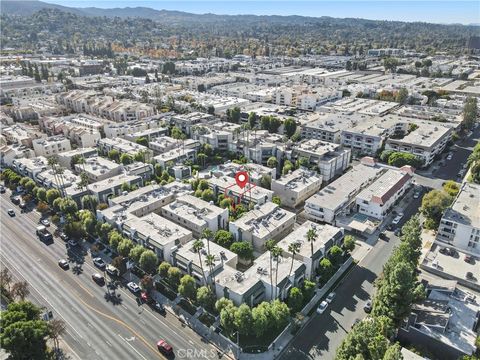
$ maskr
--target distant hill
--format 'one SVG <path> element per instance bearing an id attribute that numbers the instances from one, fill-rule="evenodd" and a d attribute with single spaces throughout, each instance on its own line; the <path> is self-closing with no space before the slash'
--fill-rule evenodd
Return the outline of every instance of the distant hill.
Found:
<path id="1" fill-rule="evenodd" d="M 29 16 L 42 9 L 57 9 L 66 12 L 70 12 L 79 15 L 87 15 L 79 9 L 53 4 L 35 0 L 6 0 L 0 2 L 0 9 L 2 14 L 16 15 L 23 16 Z"/>

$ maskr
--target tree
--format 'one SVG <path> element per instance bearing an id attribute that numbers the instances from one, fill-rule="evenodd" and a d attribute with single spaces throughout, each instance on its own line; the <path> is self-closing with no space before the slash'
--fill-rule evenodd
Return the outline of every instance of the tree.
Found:
<path id="1" fill-rule="evenodd" d="M 281 206 L 281 198 L 279 196 L 275 195 L 272 198 L 272 202 L 277 205 L 280 206 Z"/>
<path id="2" fill-rule="evenodd" d="M 442 186 L 446 193 L 453 197 L 455 197 L 458 193 L 460 191 L 460 187 L 459 184 L 452 180 L 447 180 Z"/>
<path id="3" fill-rule="evenodd" d="M 180 269 L 172 266 L 168 270 L 168 280 L 171 285 L 175 287 L 176 287 L 179 285 L 181 276 L 182 276 Z"/>
<path id="4" fill-rule="evenodd" d="M 334 268 L 330 260 L 326 258 L 324 258 L 319 262 L 318 273 L 319 275 L 322 283 L 326 283 L 331 277 L 334 273 Z"/>
<path id="5" fill-rule="evenodd" d="M 130 251 L 128 255 L 130 259 L 134 261 L 135 263 L 139 263 L 141 255 L 147 250 L 146 248 L 141 245 L 135 245 Z"/>
<path id="6" fill-rule="evenodd" d="M 129 255 L 130 252 L 134 245 L 134 243 L 129 239 L 123 238 L 117 247 L 117 250 L 119 254 L 125 257 Z"/>
<path id="7" fill-rule="evenodd" d="M 93 211 L 97 208 L 98 204 L 98 202 L 97 198 L 93 195 L 86 195 L 81 198 L 82 209 L 89 209 Z"/>
<path id="8" fill-rule="evenodd" d="M 272 239 L 270 239 L 265 242 L 265 247 L 268 252 L 269 250 L 269 271 L 271 288 L 270 292 L 272 299 L 273 297 L 273 289 L 274 285 L 273 280 L 273 253 L 275 246 L 275 241 Z"/>
<path id="9" fill-rule="evenodd" d="M 292 310 L 294 312 L 299 312 L 303 307 L 304 298 L 303 295 L 302 291 L 298 288 L 297 287 L 293 287 L 292 289 L 291 287 L 290 293 L 288 299 L 288 305 Z"/>
<path id="10" fill-rule="evenodd" d="M 349 253 L 353 251 L 355 247 L 355 238 L 351 235 L 346 235 L 343 241 L 343 249 Z"/>
<path id="11" fill-rule="evenodd" d="M 344 360 L 359 359 L 358 356 L 362 359 L 382 359 L 389 346 L 389 339 L 393 334 L 393 324 L 389 318 L 381 316 L 379 317 L 372 317 L 359 323 L 350 331 L 337 349 L 335 360 Z"/>
<path id="12" fill-rule="evenodd" d="M 401 167 L 405 165 L 409 165 L 415 167 L 415 168 L 419 168 L 423 165 L 423 161 L 418 157 L 415 155 L 408 153 L 397 152 L 393 152 L 389 157 L 388 160 L 388 164 L 392 166 Z"/>
<path id="13" fill-rule="evenodd" d="M 387 57 L 383 59 L 383 64 L 386 71 L 388 70 L 393 73 L 395 72 L 397 67 L 399 64 L 397 58 Z"/>
<path id="14" fill-rule="evenodd" d="M 139 260 L 139 267 L 147 273 L 152 273 L 155 269 L 157 265 L 158 259 L 156 253 L 151 250 L 148 249 L 142 253 Z"/>
<path id="15" fill-rule="evenodd" d="M 275 330 L 280 330 L 284 328 L 288 323 L 290 319 L 290 310 L 287 305 L 283 302 L 277 299 L 271 302 L 271 313 L 273 321 L 273 326 Z"/>
<path id="16" fill-rule="evenodd" d="M 294 169 L 294 167 L 291 161 L 287 160 L 285 160 L 284 165 L 282 171 L 282 175 L 286 175 L 287 174 Z"/>
<path id="17" fill-rule="evenodd" d="M 245 335 L 249 334 L 251 331 L 252 325 L 253 323 L 252 312 L 249 306 L 245 304 L 241 304 L 236 310 L 235 312 L 235 316 L 234 323 L 240 334 Z"/>
<path id="18" fill-rule="evenodd" d="M 241 111 L 239 107 L 235 107 L 231 109 L 227 109 L 226 113 L 227 117 L 227 121 L 234 123 L 238 123 L 240 119 Z"/>
<path id="19" fill-rule="evenodd" d="M 263 336 L 267 331 L 271 325 L 271 317 L 270 304 L 267 302 L 263 302 L 252 309 L 253 330 L 256 336 L 259 337 Z"/>
<path id="20" fill-rule="evenodd" d="M 401 104 L 403 104 L 407 101 L 408 97 L 408 91 L 406 88 L 402 87 L 397 93 L 395 99 L 395 101 Z"/>
<path id="21" fill-rule="evenodd" d="M 234 306 L 232 300 L 222 297 L 216 301 L 215 306 L 216 311 L 219 313 L 225 308 L 230 306 Z"/>
<path id="22" fill-rule="evenodd" d="M 25 281 L 21 281 L 14 283 L 11 288 L 11 294 L 14 298 L 18 298 L 22 301 L 24 301 L 27 296 L 28 296 L 30 292 L 28 287 L 28 283 Z"/>
<path id="23" fill-rule="evenodd" d="M 310 300 L 313 296 L 315 292 L 316 285 L 315 282 L 307 280 L 305 280 L 303 286 L 303 290 L 304 298 L 308 300 Z"/>
<path id="24" fill-rule="evenodd" d="M 60 211 L 64 214 L 73 216 L 78 211 L 78 207 L 76 203 L 72 198 L 68 197 L 63 199 L 62 200 L 60 204 Z"/>
<path id="25" fill-rule="evenodd" d="M 5 289 L 8 292 L 10 292 L 10 289 L 12 282 L 13 279 L 11 274 L 8 268 L 4 267 L 0 272 L 0 287 L 1 289 Z"/>
<path id="26" fill-rule="evenodd" d="M 118 256 L 114 258 L 113 259 L 111 264 L 119 271 L 119 275 L 122 275 L 127 271 L 125 261 L 123 257 L 122 256 Z"/>
<path id="27" fill-rule="evenodd" d="M 437 228 L 440 222 L 440 220 L 446 208 L 450 206 L 453 200 L 453 198 L 444 191 L 440 190 L 432 190 L 423 196 L 420 211 L 427 219 L 431 221 L 431 228 Z"/>
<path id="28" fill-rule="evenodd" d="M 191 300 L 195 300 L 196 290 L 196 284 L 195 279 L 191 276 L 187 274 L 182 277 L 180 281 L 180 285 L 178 287 L 178 292 L 183 296 Z"/>
<path id="29" fill-rule="evenodd" d="M 254 259 L 253 253 L 253 249 L 252 245 L 248 242 L 244 241 L 239 241 L 241 242 L 234 242 L 230 247 L 230 251 L 231 251 L 237 254 L 240 258 L 245 260 L 250 261 Z"/>
<path id="30" fill-rule="evenodd" d="M 284 129 L 286 134 L 289 138 L 293 136 L 295 133 L 297 129 L 297 125 L 294 119 L 290 118 L 288 118 L 284 123 Z"/>
<path id="31" fill-rule="evenodd" d="M 77 239 L 81 239 L 82 238 L 86 235 L 85 232 L 82 222 L 78 221 L 67 221 L 64 227 L 64 231 L 67 236 L 71 238 Z"/>
<path id="32" fill-rule="evenodd" d="M 64 321 L 58 318 L 57 318 L 50 320 L 48 323 L 48 334 L 49 338 L 53 340 L 55 349 L 59 350 L 59 339 L 62 334 L 66 331 L 66 325 Z"/>
<path id="33" fill-rule="evenodd" d="M 171 266 L 168 262 L 164 261 L 160 263 L 158 270 L 159 274 L 162 278 L 166 278 L 168 275 L 168 270 L 169 270 Z"/>
<path id="34" fill-rule="evenodd" d="M 463 116 L 462 127 L 467 129 L 471 129 L 476 121 L 478 121 L 478 114 L 477 99 L 472 97 L 468 97 L 464 105 L 463 112 Z"/>
<path id="35" fill-rule="evenodd" d="M 261 179 L 260 182 L 260 186 L 266 189 L 270 190 L 271 188 L 271 176 L 266 174 L 264 174 Z"/>
<path id="36" fill-rule="evenodd" d="M 317 239 L 317 232 L 315 227 L 313 225 L 311 228 L 307 230 L 306 236 L 307 240 L 310 244 L 311 248 L 311 255 L 313 259 L 314 251 L 314 243 Z"/>
<path id="37" fill-rule="evenodd" d="M 197 289 L 196 298 L 198 303 L 204 308 L 208 310 L 212 310 L 214 306 L 215 302 L 215 296 L 210 287 L 206 286 L 202 286 Z"/>
<path id="38" fill-rule="evenodd" d="M 194 250 L 198 255 L 200 267 L 202 273 L 203 281 L 204 279 L 204 284 L 207 284 L 207 279 L 206 281 L 205 273 L 203 268 L 202 257 L 202 250 L 203 250 L 205 246 L 202 240 L 199 239 L 194 241 L 192 246 Z"/>
<path id="39" fill-rule="evenodd" d="M 401 351 L 401 346 L 397 343 L 395 343 L 395 344 L 388 347 L 383 357 L 383 360 L 403 360 L 404 358 Z"/>
<path id="40" fill-rule="evenodd" d="M 120 161 L 123 165 L 127 165 L 133 163 L 133 159 L 134 160 L 132 156 L 126 153 L 125 153 L 120 156 Z"/>
<path id="41" fill-rule="evenodd" d="M 47 200 L 47 192 L 45 188 L 41 187 L 39 187 L 38 189 L 37 187 L 36 195 L 35 193 L 36 198 L 40 201 L 46 202 Z"/>
<path id="42" fill-rule="evenodd" d="M 250 112 L 248 116 L 248 124 L 250 129 L 254 129 L 257 124 L 257 116 L 255 112 Z"/>
<path id="43" fill-rule="evenodd" d="M 206 189 L 205 191 L 204 189 L 201 196 L 202 200 L 209 202 L 215 200 L 215 196 L 213 192 L 214 191 L 210 189 Z"/>
<path id="44" fill-rule="evenodd" d="M 119 150 L 113 149 L 109 151 L 107 155 L 109 159 L 114 161 L 119 162 L 120 156 Z"/>
<path id="45" fill-rule="evenodd" d="M 215 237 L 214 239 L 217 244 L 225 248 L 229 249 L 231 246 L 234 240 L 233 234 L 225 230 L 221 229 L 216 232 Z"/>
<path id="46" fill-rule="evenodd" d="M 229 305 L 221 310 L 220 315 L 220 323 L 224 330 L 227 334 L 232 334 L 235 328 L 235 319 L 236 307 L 232 305 Z"/>
<path id="47" fill-rule="evenodd" d="M 32 180 L 30 178 L 29 182 L 28 180 L 24 186 L 27 192 L 31 194 L 32 194 L 33 189 L 36 187 L 36 183 Z"/>
<path id="48" fill-rule="evenodd" d="M 6 311 L 2 312 L 2 316 L 0 330 L 0 344 L 3 349 L 10 354 L 10 359 L 29 360 L 38 360 L 45 359 L 47 350 L 46 341 L 49 331 L 46 321 L 40 320 L 40 309 L 29 302 L 9 303 Z"/>
<path id="49" fill-rule="evenodd" d="M 118 246 L 123 239 L 122 235 L 117 231 L 115 230 L 113 230 L 109 232 L 108 237 L 108 241 L 110 246 L 113 250 L 117 251 Z"/>
<path id="50" fill-rule="evenodd" d="M 57 189 L 48 189 L 46 193 L 46 199 L 48 203 L 48 204 L 52 206 L 55 199 L 60 198 L 61 194 L 60 193 Z"/>
<path id="51" fill-rule="evenodd" d="M 175 126 L 171 130 L 171 137 L 178 140 L 182 140 L 186 138 L 186 136 L 182 131 L 181 129 Z"/>
<path id="52" fill-rule="evenodd" d="M 144 291 L 145 290 L 148 294 L 149 293 L 153 290 L 154 286 L 154 281 L 152 276 L 150 275 L 144 275 L 142 279 L 140 281 L 140 285 Z"/>
<path id="53" fill-rule="evenodd" d="M 334 265 L 339 265 L 341 261 L 343 252 L 341 248 L 339 246 L 335 245 L 333 246 L 332 246 L 329 252 L 329 257 L 332 261 Z"/>
<path id="54" fill-rule="evenodd" d="M 267 166 L 271 168 L 276 168 L 278 166 L 278 162 L 276 158 L 277 157 L 272 156 L 268 158 L 267 162 Z"/>

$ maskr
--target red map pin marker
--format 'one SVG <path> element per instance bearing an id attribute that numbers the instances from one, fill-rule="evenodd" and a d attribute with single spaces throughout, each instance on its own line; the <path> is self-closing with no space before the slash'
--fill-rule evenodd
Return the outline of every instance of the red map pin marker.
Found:
<path id="1" fill-rule="evenodd" d="M 243 189 L 246 185 L 248 183 L 249 179 L 248 173 L 245 171 L 239 171 L 241 172 L 237 172 L 235 176 L 236 183 L 239 187 Z"/>

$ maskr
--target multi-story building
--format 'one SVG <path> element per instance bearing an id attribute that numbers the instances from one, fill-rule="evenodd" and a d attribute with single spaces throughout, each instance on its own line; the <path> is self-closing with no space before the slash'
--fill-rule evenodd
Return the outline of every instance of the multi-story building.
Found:
<path id="1" fill-rule="evenodd" d="M 63 152 L 57 155 L 57 159 L 60 166 L 73 170 L 75 167 L 75 160 L 79 158 L 85 159 L 97 156 L 97 152 L 96 148 L 91 147 L 89 148 L 80 148 L 65 152 Z"/>
<path id="2" fill-rule="evenodd" d="M 69 151 L 71 150 L 71 144 L 69 140 L 63 136 L 51 136 L 51 137 L 33 140 L 32 143 L 36 156 L 40 156 L 49 157 L 54 156 L 62 152 Z"/>
<path id="3" fill-rule="evenodd" d="M 236 241 L 246 241 L 250 242 L 256 251 L 261 252 L 265 251 L 265 242 L 270 239 L 280 239 L 292 230 L 296 220 L 296 214 L 283 209 L 271 202 L 267 202 L 261 205 L 257 205 L 251 210 L 235 221 L 230 223 L 229 228 Z"/>
<path id="4" fill-rule="evenodd" d="M 269 190 L 248 183 L 244 188 L 240 188 L 233 177 L 222 176 L 218 178 L 213 177 L 208 180 L 209 186 L 213 191 L 216 196 L 223 194 L 233 199 L 235 203 L 239 203 L 248 204 L 252 203 L 261 205 L 272 200 L 273 192 Z"/>
<path id="5" fill-rule="evenodd" d="M 294 208 L 301 204 L 310 197 L 320 190 L 322 182 L 322 177 L 317 172 L 308 170 L 303 168 L 301 168 L 291 173 L 285 175 L 278 179 L 272 178 L 271 185 L 271 189 L 274 193 L 276 195 L 280 197 L 282 205 Z"/>
<path id="6" fill-rule="evenodd" d="M 97 143 L 97 147 L 99 152 L 105 155 L 112 150 L 116 150 L 121 154 L 128 154 L 134 156 L 139 153 L 143 154 L 143 158 L 145 162 L 149 162 L 153 156 L 153 152 L 148 148 L 144 146 L 131 141 L 126 140 L 121 138 L 109 139 L 111 138 L 102 138 Z"/>
<path id="7" fill-rule="evenodd" d="M 123 191 L 122 190 L 122 185 L 126 184 L 130 186 L 142 186 L 143 182 L 141 176 L 120 174 L 91 184 L 87 185 L 88 190 L 97 198 L 99 202 L 107 203 L 108 199 L 112 197 L 120 195 Z"/>
<path id="8" fill-rule="evenodd" d="M 203 200 L 191 195 L 183 195 L 168 205 L 164 206 L 161 210 L 161 215 L 166 218 L 192 231 L 193 235 L 197 237 L 200 237 L 205 229 L 209 229 L 215 232 L 220 229 L 224 229 L 227 227 L 228 219 L 228 209 L 223 209 Z"/>
<path id="9" fill-rule="evenodd" d="M 480 255 L 480 185 L 474 183 L 464 182 L 460 190 L 452 204 L 445 212 L 441 220 L 438 230 L 436 240 L 440 243 L 446 243 L 453 247 L 457 248 L 462 251 L 478 256 Z"/>
<path id="10" fill-rule="evenodd" d="M 91 183 L 103 180 L 121 174 L 123 169 L 121 165 L 110 160 L 100 156 L 87 158 L 81 163 L 75 164 L 75 171 L 78 173 L 85 173 Z"/>
<path id="11" fill-rule="evenodd" d="M 16 124 L 8 127 L 3 127 L 1 131 L 6 140 L 10 144 L 17 144 L 32 148 L 34 139 L 42 139 L 46 137 L 46 135 L 31 127 L 24 125 Z"/>
<path id="12" fill-rule="evenodd" d="M 125 134 L 124 137 L 126 139 L 134 142 L 138 139 L 140 138 L 144 138 L 149 142 L 157 138 L 167 135 L 168 129 L 164 127 L 160 127 L 158 128 L 150 128 L 146 130 L 142 130 L 137 132 Z"/>
<path id="13" fill-rule="evenodd" d="M 172 116 L 171 123 L 179 128 L 186 134 L 190 136 L 192 133 L 192 128 L 199 124 L 206 123 L 214 119 L 214 116 L 209 114 L 198 112 L 193 112 L 186 114 L 180 114 Z"/>
<path id="14" fill-rule="evenodd" d="M 326 224 L 322 225 L 316 224 L 310 221 L 307 221 L 276 244 L 283 250 L 284 256 L 291 258 L 292 256 L 288 249 L 290 244 L 297 243 L 299 247 L 298 251 L 294 256 L 295 259 L 305 264 L 306 268 L 306 274 L 307 278 L 314 278 L 316 273 L 315 272 L 320 261 L 326 256 L 334 245 L 340 246 L 344 237 L 344 229 Z M 316 236 L 315 240 L 311 243 L 307 240 L 307 233 L 310 229 L 314 229 Z M 312 252 L 312 243 L 313 245 L 313 255 Z"/>
<path id="15" fill-rule="evenodd" d="M 202 144 L 207 144 L 211 145 L 213 149 L 217 149 L 220 151 L 228 151 L 229 145 L 233 140 L 233 134 L 227 131 L 212 129 L 206 126 L 197 126 L 193 131 L 192 137 L 197 140 Z"/>
<path id="16" fill-rule="evenodd" d="M 14 160 L 19 159 L 30 159 L 36 156 L 33 150 L 23 145 L 14 144 L 12 145 L 4 145 L 0 146 L 0 164 L 4 166 L 12 166 Z"/>
<path id="17" fill-rule="evenodd" d="M 309 164 L 316 167 L 318 172 L 321 174 L 323 181 L 328 182 L 345 171 L 349 165 L 351 158 L 351 150 L 343 148 L 341 145 L 311 139 L 296 144 L 285 147 L 285 152 L 286 158 L 294 162 L 300 158 L 304 158 L 308 160 Z"/>
<path id="18" fill-rule="evenodd" d="M 388 214 L 394 205 L 405 193 L 412 183 L 414 169 L 408 165 L 399 169 L 388 169 L 378 178 L 371 184 L 362 190 L 356 197 L 356 212 L 381 220 Z"/>
<path id="19" fill-rule="evenodd" d="M 181 164 L 187 160 L 194 161 L 196 160 L 197 151 L 196 149 L 179 147 L 181 148 L 175 148 L 159 155 L 155 156 L 152 160 L 157 164 L 158 164 L 165 169 L 169 163 L 176 164 Z"/>
<path id="20" fill-rule="evenodd" d="M 29 177 L 36 181 L 37 181 L 37 175 L 41 172 L 46 170 L 50 168 L 48 161 L 45 157 L 41 156 L 40 157 L 28 158 L 22 158 L 14 159 L 12 163 L 12 168 L 20 174 L 20 175 Z"/>

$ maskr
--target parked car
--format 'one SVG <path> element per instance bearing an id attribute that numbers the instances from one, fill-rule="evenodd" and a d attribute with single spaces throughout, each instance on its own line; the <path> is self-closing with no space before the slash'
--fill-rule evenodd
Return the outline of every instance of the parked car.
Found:
<path id="1" fill-rule="evenodd" d="M 383 240 L 387 240 L 388 238 L 387 234 L 384 232 L 383 232 L 379 234 L 379 239 Z"/>
<path id="2" fill-rule="evenodd" d="M 14 217 L 15 215 L 15 214 L 14 210 L 10 208 L 10 209 L 7 210 L 7 212 L 10 217 Z"/>
<path id="3" fill-rule="evenodd" d="M 11 200 L 13 204 L 17 205 L 20 204 L 21 198 L 18 196 L 14 196 Z"/>
<path id="4" fill-rule="evenodd" d="M 328 302 L 326 301 L 322 301 L 318 307 L 316 311 L 318 314 L 322 314 L 327 308 L 328 306 Z"/>
<path id="5" fill-rule="evenodd" d="M 127 287 L 130 291 L 134 293 L 138 293 L 141 290 L 137 283 L 131 282 L 129 282 L 127 285 Z"/>
<path id="6" fill-rule="evenodd" d="M 0 185 L 0 193 L 2 194 L 6 192 L 6 188 L 2 185 Z"/>
<path id="7" fill-rule="evenodd" d="M 47 227 L 50 226 L 50 223 L 48 219 L 41 219 L 40 222 L 41 224 Z"/>
<path id="8" fill-rule="evenodd" d="M 366 313 L 370 313 L 372 309 L 372 304 L 371 300 L 368 300 L 365 304 L 363 308 Z"/>
<path id="9" fill-rule="evenodd" d="M 394 235 L 396 236 L 400 236 L 401 234 L 401 228 L 397 228 L 396 230 L 395 228 Z"/>
<path id="10" fill-rule="evenodd" d="M 451 153 L 449 153 L 446 158 L 447 160 L 451 160 L 453 156 L 453 154 Z"/>
<path id="11" fill-rule="evenodd" d="M 93 262 L 95 266 L 103 270 L 106 268 L 106 264 L 104 260 L 102 258 L 98 257 L 94 258 L 93 257 Z"/>
<path id="12" fill-rule="evenodd" d="M 166 341 L 161 339 L 157 343 L 157 347 L 160 352 L 168 356 L 173 354 L 173 350 L 172 346 L 167 343 Z"/>
<path id="13" fill-rule="evenodd" d="M 67 242 L 69 239 L 67 235 L 63 232 L 60 234 L 60 238 L 64 241 Z"/>
<path id="14" fill-rule="evenodd" d="M 166 312 L 164 305 L 158 302 L 155 302 L 152 306 L 157 312 L 163 315 L 167 313 Z"/>
<path id="15" fill-rule="evenodd" d="M 69 240 L 68 241 L 68 245 L 72 247 L 74 247 L 78 246 L 78 242 L 76 240 L 72 239 L 71 239 Z"/>
<path id="16" fill-rule="evenodd" d="M 331 303 L 335 297 L 336 293 L 335 292 L 331 292 L 326 298 L 325 300 L 329 303 Z"/>
<path id="17" fill-rule="evenodd" d="M 92 276 L 93 282 L 94 280 L 97 284 L 101 285 L 103 285 L 105 284 L 105 280 L 103 276 L 104 275 L 98 274 L 100 273 L 96 273 L 92 275 Z"/>
<path id="18" fill-rule="evenodd" d="M 142 301 L 143 302 L 149 304 L 153 303 L 155 300 L 147 293 L 149 292 L 144 291 L 142 292 L 141 293 L 140 297 Z"/>
<path id="19" fill-rule="evenodd" d="M 27 206 L 25 202 L 23 201 L 21 201 L 19 205 L 19 206 L 21 209 L 25 209 Z"/>
<path id="20" fill-rule="evenodd" d="M 440 248 L 439 252 L 445 255 L 450 256 L 455 256 L 457 255 L 457 251 L 456 250 L 451 248 L 446 247 L 441 249 Z"/>
<path id="21" fill-rule="evenodd" d="M 467 272 L 465 277 L 467 278 L 465 279 L 472 280 L 474 279 L 473 273 L 471 272 Z"/>
<path id="22" fill-rule="evenodd" d="M 106 265 L 106 271 L 109 275 L 114 276 L 118 276 L 120 275 L 120 271 L 114 266 L 110 264 Z"/>
<path id="23" fill-rule="evenodd" d="M 474 261 L 473 257 L 469 255 L 465 255 L 464 260 L 466 262 L 472 264 Z"/>
<path id="24" fill-rule="evenodd" d="M 420 191 L 416 190 L 413 195 L 414 200 L 415 199 L 418 199 L 420 196 Z"/>
<path id="25" fill-rule="evenodd" d="M 69 264 L 67 260 L 63 259 L 62 259 L 58 261 L 58 264 L 62 269 L 67 270 L 69 269 Z"/>
<path id="26" fill-rule="evenodd" d="M 395 225 L 399 224 L 399 223 L 403 217 L 404 215 L 403 213 L 399 213 L 392 221 L 392 224 Z"/>

